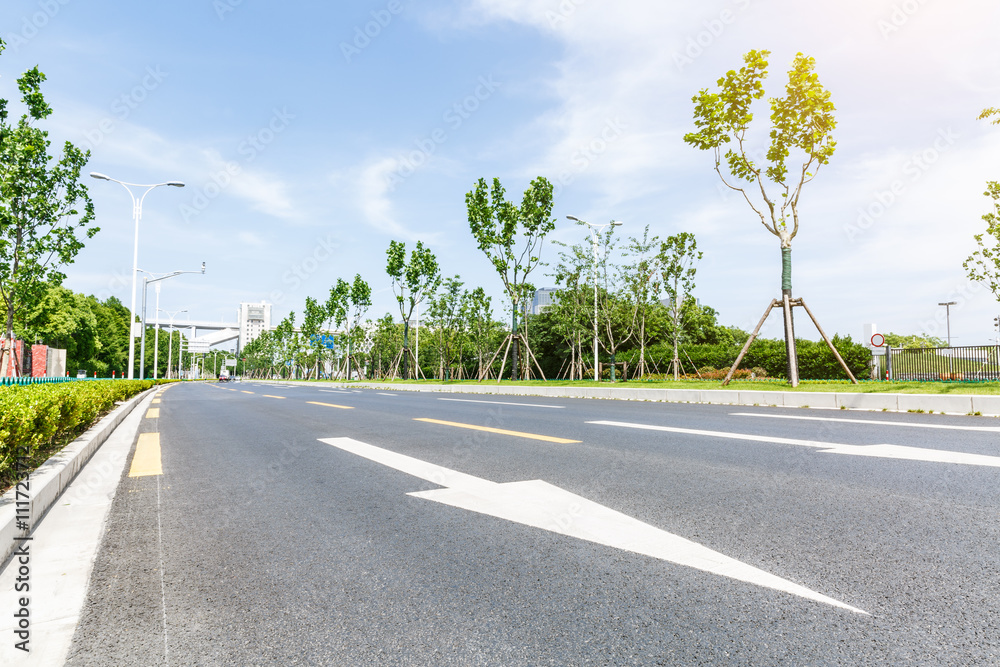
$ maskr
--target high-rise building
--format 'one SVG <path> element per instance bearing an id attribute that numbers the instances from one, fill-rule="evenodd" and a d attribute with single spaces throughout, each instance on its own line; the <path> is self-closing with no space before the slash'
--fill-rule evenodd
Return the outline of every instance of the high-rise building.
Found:
<path id="1" fill-rule="evenodd" d="M 239 344 L 241 350 L 263 333 L 271 328 L 271 312 L 272 304 L 265 302 L 258 303 L 241 303 L 239 313 Z"/>
<path id="2" fill-rule="evenodd" d="M 540 288 L 535 291 L 533 296 L 529 312 L 535 315 L 540 314 L 553 304 L 553 298 L 558 289 L 556 288 Z"/>

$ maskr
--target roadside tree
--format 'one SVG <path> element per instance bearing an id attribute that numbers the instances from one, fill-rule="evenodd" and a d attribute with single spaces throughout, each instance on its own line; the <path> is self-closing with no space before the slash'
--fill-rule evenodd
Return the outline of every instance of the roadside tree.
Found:
<path id="1" fill-rule="evenodd" d="M 414 378 L 421 373 L 416 362 L 416 358 L 409 347 L 409 331 L 410 321 L 417 306 L 426 296 L 435 292 L 440 284 L 440 269 L 434 254 L 418 240 L 407 261 L 405 244 L 401 242 L 391 241 L 387 253 L 387 273 L 392 279 L 393 291 L 397 300 L 403 322 L 403 340 L 402 347 L 393 363 L 393 368 L 398 369 L 401 362 L 403 379 L 409 379 L 409 361 L 413 360 Z"/>
<path id="2" fill-rule="evenodd" d="M 529 185 L 523 196 L 520 207 L 506 200 L 505 191 L 499 179 L 494 177 L 491 188 L 482 177 L 477 182 L 475 189 L 465 195 L 470 229 L 481 251 L 488 257 L 501 279 L 510 302 L 512 319 L 511 332 L 497 351 L 494 358 L 505 348 L 501 369 L 506 362 L 507 350 L 513 348 L 511 380 L 519 379 L 519 349 L 523 345 L 527 356 L 533 356 L 526 338 L 521 335 L 518 317 L 526 300 L 530 299 L 533 289 L 526 279 L 541 261 L 540 255 L 545 236 L 554 229 L 554 219 L 551 214 L 553 203 L 553 185 L 543 177 L 537 177 Z M 535 366 L 544 377 L 538 362 L 534 360 Z M 492 366 L 492 359 L 487 366 Z"/>
<path id="3" fill-rule="evenodd" d="M 58 163 L 49 154 L 48 132 L 35 127 L 36 122 L 47 118 L 53 112 L 40 92 L 45 76 L 35 67 L 16 80 L 26 111 L 15 125 L 9 122 L 8 100 L 0 99 L 0 293 L 5 315 L 4 341 L 0 355 L 0 374 L 6 371 L 12 350 L 14 318 L 20 309 L 38 299 L 49 282 L 58 286 L 65 277 L 59 268 L 72 262 L 84 244 L 77 232 L 89 239 L 98 231 L 98 227 L 88 227 L 94 219 L 94 209 L 85 186 L 80 183 L 81 172 L 90 155 L 67 141 Z M 6 45 L 0 40 L 0 54 Z"/>
<path id="4" fill-rule="evenodd" d="M 695 236 L 687 232 L 681 232 L 666 239 L 661 245 L 657 258 L 662 279 L 662 286 L 667 295 L 667 310 L 671 321 L 670 333 L 673 349 L 671 364 L 674 380 L 679 379 L 680 372 L 679 343 L 682 333 L 683 305 L 695 285 L 696 264 L 702 257 L 702 253 L 698 251 Z"/>
<path id="5" fill-rule="evenodd" d="M 793 299 L 791 276 L 791 244 L 799 229 L 799 203 L 803 187 L 814 179 L 820 167 L 828 163 L 837 146 L 831 135 L 836 125 L 831 93 L 823 87 L 814 71 L 815 60 L 800 53 L 794 58 L 783 97 L 770 99 L 770 143 L 761 162 L 752 159 L 747 134 L 753 121 L 752 104 L 764 96 L 763 80 L 767 75 L 769 50 L 752 50 L 744 55 L 745 67 L 731 71 L 717 81 L 718 93 L 703 89 L 693 98 L 696 132 L 685 134 L 684 141 L 697 149 L 713 151 L 715 169 L 725 186 L 741 194 L 767 231 L 779 239 L 782 258 L 781 301 L 773 300 L 746 345 L 752 343 L 771 310 L 777 306 L 783 308 L 789 384 L 799 384 L 792 307 L 800 304 L 812 316 L 802 299 Z M 819 331 L 839 360 L 839 354 L 813 317 Z M 796 164 L 789 168 L 788 161 L 795 150 Z M 734 372 L 745 353 L 744 349 L 732 367 Z M 728 176 L 720 169 L 724 159 L 727 166 Z M 721 147 L 732 145 L 723 155 Z"/>

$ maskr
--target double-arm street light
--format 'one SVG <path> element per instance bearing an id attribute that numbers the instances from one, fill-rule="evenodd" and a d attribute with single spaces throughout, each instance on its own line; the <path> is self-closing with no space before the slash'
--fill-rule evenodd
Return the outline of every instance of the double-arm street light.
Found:
<path id="1" fill-rule="evenodd" d="M 157 283 L 156 288 L 157 297 L 156 302 L 157 320 L 159 309 L 159 281 L 165 280 L 182 274 L 191 273 L 199 273 L 204 274 L 206 269 L 205 262 L 202 262 L 202 266 L 200 271 L 176 271 L 156 277 L 150 278 L 144 275 L 143 282 L 142 321 L 141 343 L 140 350 L 140 379 L 144 379 L 145 363 L 146 310 L 147 292 L 148 283 Z M 154 343 L 154 379 L 157 379 L 158 347 L 158 338 L 159 326 L 157 325 L 156 333 Z M 149 275 L 155 275 L 140 269 L 138 270 Z"/>
<path id="2" fill-rule="evenodd" d="M 145 197 L 152 189 L 162 186 L 184 187 L 184 183 L 179 181 L 171 181 L 154 184 L 139 184 L 123 182 L 98 172 L 91 172 L 90 176 L 96 179 L 111 181 L 121 184 L 131 196 L 133 204 L 133 215 L 135 231 L 134 236 L 134 245 L 131 301 L 130 308 L 129 333 L 130 337 L 128 369 L 128 379 L 134 379 L 134 354 L 135 340 L 134 331 L 138 262 L 138 242 L 139 222 L 141 218 L 143 201 Z M 145 188 L 144 192 L 137 198 L 132 191 L 130 187 Z"/>
<path id="3" fill-rule="evenodd" d="M 607 227 L 621 226 L 623 224 L 618 221 L 612 221 L 605 224 L 597 225 L 581 220 L 574 216 L 567 216 L 567 218 L 580 224 L 588 225 L 592 237 L 593 255 L 594 293 L 594 338 L 593 342 L 594 354 L 594 367 L 595 383 L 600 381 L 598 358 L 598 284 L 597 274 L 598 252 L 598 238 L 595 230 L 602 230 Z"/>

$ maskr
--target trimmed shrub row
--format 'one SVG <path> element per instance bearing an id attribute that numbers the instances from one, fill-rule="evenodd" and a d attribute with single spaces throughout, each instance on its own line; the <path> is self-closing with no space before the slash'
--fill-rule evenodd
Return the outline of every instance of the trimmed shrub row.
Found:
<path id="1" fill-rule="evenodd" d="M 741 363 L 741 370 L 748 369 L 745 374 L 737 372 L 736 378 L 748 377 L 752 371 L 757 377 L 785 378 L 787 373 L 787 356 L 783 340 L 757 339 L 752 345 Z M 847 379 L 846 375 L 824 342 L 796 339 L 799 373 L 801 379 Z M 685 345 L 679 356 L 685 374 L 696 377 L 695 368 L 723 369 L 720 379 L 724 377 L 740 351 L 740 347 L 724 345 Z M 867 377 L 871 353 L 866 347 L 846 337 L 834 336 L 832 342 L 857 378 L 863 379 Z M 669 374 L 670 362 L 673 354 L 671 345 L 661 344 L 647 349 L 647 363 L 652 367 L 647 375 Z M 617 356 L 617 361 L 627 361 L 631 370 L 637 368 L 638 350 L 630 350 Z"/>
<path id="2" fill-rule="evenodd" d="M 51 384 L 17 385 L 0 388 L 0 488 L 6 488 L 16 482 L 18 477 L 14 468 L 16 457 L 23 456 L 33 460 L 50 449 L 67 442 L 87 429 L 97 418 L 115 407 L 116 402 L 123 401 L 157 384 L 154 380 L 138 381 L 106 380 Z"/>

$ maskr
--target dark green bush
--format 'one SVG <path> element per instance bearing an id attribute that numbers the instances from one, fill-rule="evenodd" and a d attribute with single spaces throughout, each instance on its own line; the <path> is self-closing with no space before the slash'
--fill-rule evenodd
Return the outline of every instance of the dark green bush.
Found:
<path id="1" fill-rule="evenodd" d="M 116 402 L 125 400 L 153 386 L 155 382 L 151 380 L 139 381 L 108 380 L 104 381 L 70 382 L 54 384 L 17 385 L 0 388 L 0 488 L 5 488 L 17 480 L 14 468 L 16 458 L 21 455 L 36 463 L 42 463 L 36 459 L 54 447 L 62 445 L 86 430 L 98 417 L 114 408 Z"/>
<path id="2" fill-rule="evenodd" d="M 824 341 L 796 339 L 799 364 L 800 379 L 848 379 Z M 748 369 L 758 377 L 763 376 L 778 378 L 787 378 L 787 357 L 783 340 L 757 338 L 740 364 L 740 369 Z M 722 344 L 713 345 L 702 344 L 698 345 L 685 345 L 679 353 L 682 370 L 689 377 L 697 377 L 695 369 L 709 368 L 728 371 L 738 355 L 741 347 Z M 834 335 L 832 342 L 856 377 L 866 377 L 871 354 L 868 349 L 850 338 Z M 673 355 L 672 346 L 668 344 L 657 344 L 646 350 L 647 377 L 661 374 L 672 377 L 669 365 Z M 632 349 L 617 355 L 617 361 L 627 361 L 631 373 L 638 369 L 638 349 Z M 748 372 L 734 377 L 750 377 Z"/>

